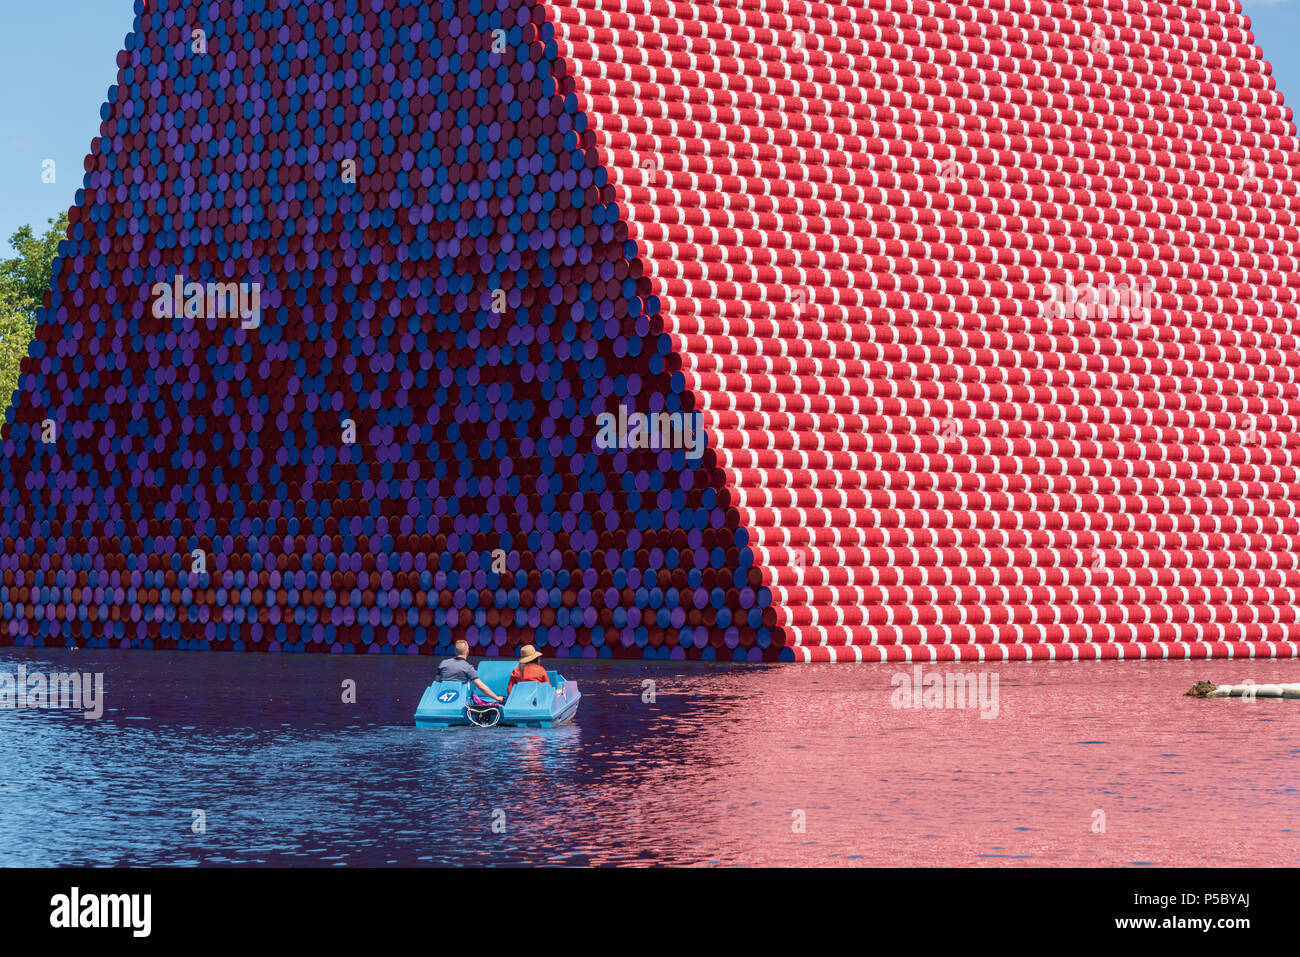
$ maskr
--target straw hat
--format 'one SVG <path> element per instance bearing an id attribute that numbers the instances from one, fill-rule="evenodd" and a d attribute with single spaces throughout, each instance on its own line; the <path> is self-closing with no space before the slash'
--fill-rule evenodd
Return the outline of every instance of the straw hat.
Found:
<path id="1" fill-rule="evenodd" d="M 541 658 L 542 654 L 531 644 L 527 644 L 520 648 L 520 664 L 526 664 Z"/>

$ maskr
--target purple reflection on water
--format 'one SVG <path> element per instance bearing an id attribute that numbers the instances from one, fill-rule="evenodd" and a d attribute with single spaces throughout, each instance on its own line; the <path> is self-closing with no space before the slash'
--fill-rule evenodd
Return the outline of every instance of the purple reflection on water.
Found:
<path id="1" fill-rule="evenodd" d="M 1288 864 L 1300 861 L 1299 700 L 1196 700 L 1181 696 L 1194 681 L 1298 681 L 1300 663 L 1234 661 L 929 668 L 923 674 L 981 673 L 998 677 L 996 709 L 899 708 L 895 685 L 913 669 L 890 666 L 736 666 L 641 662 L 549 661 L 581 686 L 584 698 L 576 724 L 556 730 L 420 730 L 411 715 L 435 664 L 428 657 L 0 650 L 0 670 L 103 671 L 107 712 L 96 722 L 71 712 L 0 710 L 0 834 L 6 865 L 267 863 L 285 865 L 465 863 L 883 865 L 1171 865 Z M 357 704 L 343 704 L 343 682 L 355 680 Z M 194 810 L 204 811 L 206 833 L 191 833 Z"/>

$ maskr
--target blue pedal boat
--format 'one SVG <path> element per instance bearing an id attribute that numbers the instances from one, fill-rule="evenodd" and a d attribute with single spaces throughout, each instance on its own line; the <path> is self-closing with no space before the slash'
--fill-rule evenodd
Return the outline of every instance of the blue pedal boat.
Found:
<path id="1" fill-rule="evenodd" d="M 414 716 L 416 727 L 480 726 L 489 727 L 497 725 L 536 728 L 558 727 L 572 721 L 576 714 L 581 697 L 576 682 L 566 680 L 558 671 L 548 670 L 549 682 L 518 682 L 501 707 L 483 698 L 473 684 L 459 681 L 435 681 L 424 692 Z M 475 667 L 480 677 L 495 694 L 505 696 L 510 674 L 518 664 L 515 660 L 483 661 Z"/>

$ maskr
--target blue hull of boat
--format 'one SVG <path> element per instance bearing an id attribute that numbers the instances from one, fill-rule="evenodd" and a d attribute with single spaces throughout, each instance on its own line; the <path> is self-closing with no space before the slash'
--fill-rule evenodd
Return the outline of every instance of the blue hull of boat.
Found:
<path id="1" fill-rule="evenodd" d="M 568 681 L 556 671 L 548 671 L 549 683 L 533 682 L 517 682 L 502 708 L 498 726 L 541 728 L 557 727 L 571 722 L 576 715 L 581 697 L 576 682 Z M 413 719 L 418 727 L 449 727 L 474 725 L 469 716 L 469 706 L 477 689 L 468 683 L 456 681 L 436 681 L 425 690 Z M 518 664 L 513 661 L 485 661 L 475 667 L 480 677 L 497 695 L 504 695 L 510 674 Z"/>

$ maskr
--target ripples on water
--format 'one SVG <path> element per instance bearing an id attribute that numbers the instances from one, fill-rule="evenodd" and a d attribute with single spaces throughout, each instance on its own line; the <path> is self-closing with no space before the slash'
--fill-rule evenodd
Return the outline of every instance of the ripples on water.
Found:
<path id="1" fill-rule="evenodd" d="M 107 708 L 100 722 L 70 712 L 0 710 L 0 865 L 742 864 L 746 865 L 1291 864 L 1300 861 L 1300 794 L 1296 786 L 1300 701 L 1194 700 L 1181 695 L 1195 681 L 1300 681 L 1300 662 L 1230 662 L 982 666 L 999 677 L 1000 709 L 992 721 L 971 710 L 897 710 L 890 703 L 895 666 L 738 666 L 695 664 L 560 662 L 559 669 L 580 683 L 583 699 L 576 725 L 552 730 L 415 729 L 411 714 L 435 667 L 429 658 L 0 649 L 0 670 L 103 671 Z M 357 681 L 357 704 L 341 703 L 344 679 Z M 655 681 L 656 703 L 642 703 L 642 681 Z M 190 830 L 195 808 L 206 814 L 206 833 Z M 977 670 L 960 664 L 925 671 Z"/>

